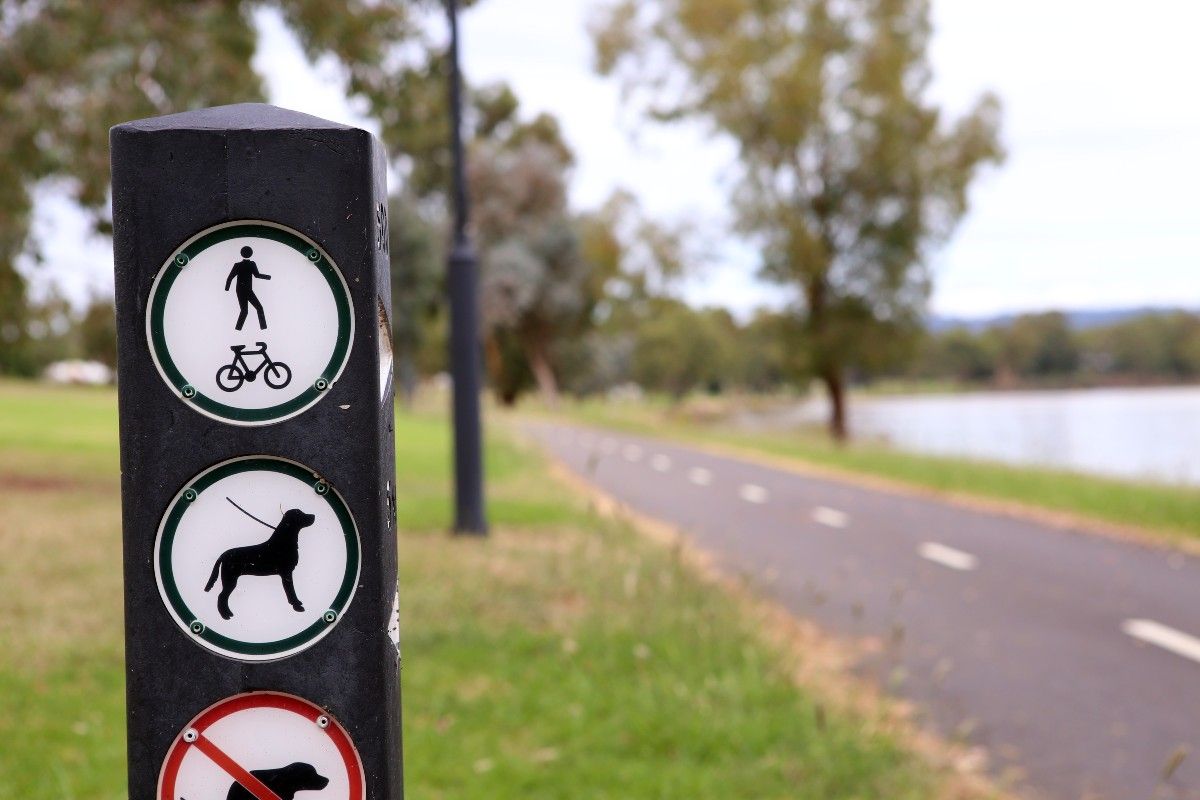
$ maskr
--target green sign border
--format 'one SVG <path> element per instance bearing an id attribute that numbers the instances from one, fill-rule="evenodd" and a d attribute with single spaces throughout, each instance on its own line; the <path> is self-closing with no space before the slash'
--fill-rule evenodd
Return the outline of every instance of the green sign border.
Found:
<path id="1" fill-rule="evenodd" d="M 268 456 L 248 456 L 227 461 L 210 468 L 196 477 L 176 495 L 169 506 L 160 525 L 155 548 L 155 569 L 161 595 L 178 623 L 189 635 L 202 640 L 226 655 L 230 652 L 250 657 L 254 661 L 268 660 L 270 656 L 285 657 L 314 644 L 340 621 L 355 592 L 360 570 L 361 556 L 358 532 L 352 516 L 340 494 L 310 469 L 292 461 Z M 329 504 L 341 524 L 347 551 L 346 573 L 333 602 L 322 617 L 304 630 L 284 639 L 270 642 L 249 643 L 229 638 L 204 626 L 198 631 L 190 627 L 200 619 L 183 600 L 174 577 L 170 556 L 178 526 L 191 503 L 205 490 L 223 478 L 250 471 L 270 471 L 290 476 L 314 487 L 314 494 Z M 331 610 L 335 616 L 331 622 L 324 618 Z"/>
<path id="2" fill-rule="evenodd" d="M 278 422 L 296 415 L 317 402 L 339 376 L 347 363 L 353 334 L 353 317 L 349 289 L 340 271 L 321 247 L 298 232 L 280 225 L 263 221 L 241 221 L 221 224 L 196 234 L 174 253 L 159 272 L 151 289 L 147 319 L 147 333 L 150 350 L 162 377 L 183 399 L 211 417 L 243 425 L 257 425 Z M 318 381 L 325 381 L 322 389 L 312 384 L 300 395 L 284 403 L 261 409 L 244 409 L 224 404 L 196 390 L 183 375 L 171 357 L 165 338 L 164 327 L 165 304 L 171 288 L 180 272 L 195 257 L 213 245 L 238 237 L 265 238 L 292 247 L 322 273 L 334 296 L 338 317 L 338 334 L 333 353 Z"/>

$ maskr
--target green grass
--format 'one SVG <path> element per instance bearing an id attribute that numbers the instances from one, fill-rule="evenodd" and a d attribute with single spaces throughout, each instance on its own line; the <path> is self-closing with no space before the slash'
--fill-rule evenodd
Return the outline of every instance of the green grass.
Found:
<path id="1" fill-rule="evenodd" d="M 20 472 L 53 477 L 77 477 L 87 472 L 117 474 L 119 463 L 116 394 L 108 389 L 79 388 L 70 391 L 50 392 L 36 384 L 12 381 L 0 381 L 0 447 L 3 451 L 3 465 L 10 469 L 20 466 Z"/>
<path id="2" fill-rule="evenodd" d="M 497 432 L 486 443 L 493 535 L 483 540 L 447 536 L 449 435 L 441 415 L 404 413 L 397 421 L 406 784 L 413 798 L 722 798 L 925 798 L 940 792 L 945 778 L 880 731 L 878 721 L 825 710 L 823 699 L 795 685 L 793 658 L 772 647 L 738 603 L 694 575 L 672 551 L 642 539 L 620 523 L 595 517 L 582 502 L 551 481 L 539 456 Z M 0 384 L 0 588 L 0 799 L 122 798 L 125 794 L 119 497 L 112 393 Z"/>
<path id="3" fill-rule="evenodd" d="M 1011 466 L 992 462 L 907 453 L 878 443 L 856 441 L 839 447 L 819 429 L 764 433 L 739 431 L 713 417 L 699 419 L 657 401 L 642 403 L 619 403 L 585 402 L 566 407 L 564 413 L 576 421 L 649 435 L 663 436 L 680 440 L 735 447 L 853 473 L 884 478 L 917 487 L 1070 514 L 1104 523 L 1141 529 L 1169 541 L 1200 538 L 1200 491 L 1182 486 L 1125 481 L 1049 469 Z"/>

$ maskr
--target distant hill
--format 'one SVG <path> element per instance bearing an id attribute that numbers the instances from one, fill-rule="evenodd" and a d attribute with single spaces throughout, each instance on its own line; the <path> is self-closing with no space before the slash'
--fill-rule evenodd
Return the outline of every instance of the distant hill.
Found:
<path id="1" fill-rule="evenodd" d="M 1063 310 L 1071 327 L 1077 331 L 1110 325 L 1132 318 L 1149 315 L 1163 315 L 1189 309 L 1160 306 L 1142 306 L 1121 308 L 1078 310 Z M 956 328 L 964 328 L 975 333 L 991 328 L 1008 326 L 1016 317 L 1026 314 L 1043 312 L 1033 311 L 1000 314 L 984 317 L 961 317 L 934 315 L 929 319 L 929 329 L 935 333 Z"/>

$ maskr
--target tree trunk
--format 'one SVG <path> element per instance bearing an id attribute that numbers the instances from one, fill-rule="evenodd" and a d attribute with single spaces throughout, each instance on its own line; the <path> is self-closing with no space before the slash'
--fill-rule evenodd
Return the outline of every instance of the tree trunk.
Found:
<path id="1" fill-rule="evenodd" d="M 485 364 L 493 394 L 503 407 L 510 408 L 515 406 L 518 395 L 516 384 L 505 372 L 506 366 L 497 337 L 494 333 L 486 338 L 484 345 L 484 354 Z"/>
<path id="2" fill-rule="evenodd" d="M 558 393 L 557 382 L 547 354 L 544 343 L 536 341 L 529 344 L 526 351 L 530 366 L 544 403 L 550 408 L 556 408 L 558 404 Z"/>
<path id="3" fill-rule="evenodd" d="M 848 438 L 844 377 L 836 355 L 828 345 L 826 318 L 826 300 L 828 292 L 824 274 L 817 274 L 805 287 L 805 295 L 808 306 L 808 330 L 810 341 L 816 348 L 817 356 L 816 373 L 825 385 L 830 403 L 829 433 L 836 442 L 842 443 Z"/>
<path id="4" fill-rule="evenodd" d="M 836 368 L 831 368 L 822 372 L 821 379 L 826 386 L 831 408 L 829 422 L 829 431 L 832 438 L 839 443 L 845 442 L 848 436 L 846 413 L 846 402 L 844 381 L 840 370 Z"/>

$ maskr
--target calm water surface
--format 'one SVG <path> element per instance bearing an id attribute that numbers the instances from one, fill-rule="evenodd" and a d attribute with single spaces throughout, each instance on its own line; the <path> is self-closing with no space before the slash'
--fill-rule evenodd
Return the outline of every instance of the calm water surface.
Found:
<path id="1" fill-rule="evenodd" d="M 854 435 L 883 439 L 897 447 L 918 452 L 980 458 L 1018 464 L 1031 464 L 1129 478 L 1200 485 L 1200 387 L 978 393 L 880 398 L 856 397 L 851 401 L 850 422 Z M 795 411 L 796 421 L 824 412 L 820 405 L 811 404 Z"/>

